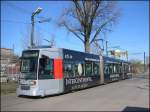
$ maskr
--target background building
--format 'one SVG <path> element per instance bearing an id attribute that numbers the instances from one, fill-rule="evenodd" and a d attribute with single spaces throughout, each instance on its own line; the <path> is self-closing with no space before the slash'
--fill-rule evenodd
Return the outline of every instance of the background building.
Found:
<path id="1" fill-rule="evenodd" d="M 9 79 L 11 79 L 16 80 L 18 77 L 20 65 L 19 62 L 19 58 L 15 53 L 14 55 L 13 49 L 3 48 L 1 48 L 0 51 L 1 52 L 0 55 L 1 67 L 0 65 L 1 73 L 1 82 L 4 82 L 8 80 Z"/>

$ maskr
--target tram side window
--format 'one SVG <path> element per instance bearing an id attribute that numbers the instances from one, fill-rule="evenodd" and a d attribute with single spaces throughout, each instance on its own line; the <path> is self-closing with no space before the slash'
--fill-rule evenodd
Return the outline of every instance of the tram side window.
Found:
<path id="1" fill-rule="evenodd" d="M 124 73 L 128 73 L 128 65 L 124 64 Z"/>
<path id="2" fill-rule="evenodd" d="M 74 77 L 77 77 L 78 75 L 78 64 L 76 64 L 78 63 L 74 64 Z"/>
<path id="3" fill-rule="evenodd" d="M 65 78 L 73 77 L 74 75 L 73 69 L 73 65 L 70 63 L 65 63 L 64 66 L 64 70 Z"/>
<path id="4" fill-rule="evenodd" d="M 104 69 L 104 74 L 109 74 L 109 68 L 108 64 L 105 64 Z"/>
<path id="5" fill-rule="evenodd" d="M 131 73 L 131 65 L 129 65 L 129 73 Z"/>
<path id="6" fill-rule="evenodd" d="M 88 61 L 86 62 L 85 63 L 85 75 L 87 76 L 91 76 L 92 74 L 92 62 Z"/>
<path id="7" fill-rule="evenodd" d="M 129 73 L 129 65 L 127 65 L 127 73 Z"/>
<path id="8" fill-rule="evenodd" d="M 109 67 L 109 73 L 111 74 L 115 73 L 114 72 L 113 64 L 110 64 Z"/>
<path id="9" fill-rule="evenodd" d="M 113 64 L 113 73 L 116 73 L 117 72 L 116 68 L 116 64 Z"/>
<path id="10" fill-rule="evenodd" d="M 39 64 L 39 79 L 53 79 L 54 78 L 53 69 L 53 60 L 46 56 L 45 56 L 41 58 Z"/>
<path id="11" fill-rule="evenodd" d="M 125 74 L 126 72 L 126 65 L 123 65 L 123 70 Z"/>
<path id="12" fill-rule="evenodd" d="M 120 73 L 120 65 L 118 64 L 116 64 L 116 73 Z"/>
<path id="13" fill-rule="evenodd" d="M 122 73 L 122 65 L 120 63 L 119 68 L 119 73 Z"/>
<path id="14" fill-rule="evenodd" d="M 74 73 L 75 77 L 82 76 L 84 75 L 84 64 L 80 62 L 78 62 L 74 64 Z"/>
<path id="15" fill-rule="evenodd" d="M 119 65 L 115 63 L 114 65 L 113 63 L 113 69 L 114 67 L 113 72 L 114 73 L 119 73 Z"/>
<path id="16" fill-rule="evenodd" d="M 113 73 L 118 73 L 118 64 L 114 64 L 115 68 L 115 72 Z"/>
<path id="17" fill-rule="evenodd" d="M 98 75 L 99 73 L 99 63 L 97 62 L 93 62 L 93 71 L 94 75 Z"/>
<path id="18" fill-rule="evenodd" d="M 128 73 L 128 65 L 125 65 L 125 73 Z"/>

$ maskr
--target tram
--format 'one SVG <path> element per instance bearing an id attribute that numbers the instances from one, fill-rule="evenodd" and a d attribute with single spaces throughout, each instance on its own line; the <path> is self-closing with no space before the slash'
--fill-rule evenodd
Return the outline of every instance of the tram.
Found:
<path id="1" fill-rule="evenodd" d="M 124 79 L 129 78 L 132 76 L 131 69 L 131 64 L 128 62 L 121 60 L 108 57 L 100 56 L 93 54 L 76 51 L 60 48 L 40 47 L 36 47 L 31 49 L 25 50 L 22 53 L 21 62 L 20 73 L 17 90 L 17 94 L 18 96 L 22 95 L 31 96 L 39 96 L 43 97 L 49 95 L 58 94 L 67 92 L 75 90 L 82 89 L 98 85 L 115 81 Z"/>

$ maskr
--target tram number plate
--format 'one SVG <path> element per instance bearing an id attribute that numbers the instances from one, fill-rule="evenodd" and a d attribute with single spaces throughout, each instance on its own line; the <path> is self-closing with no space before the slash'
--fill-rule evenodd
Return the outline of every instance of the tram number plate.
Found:
<path id="1" fill-rule="evenodd" d="M 21 88 L 23 90 L 29 90 L 30 88 L 30 86 L 26 86 L 22 85 Z"/>

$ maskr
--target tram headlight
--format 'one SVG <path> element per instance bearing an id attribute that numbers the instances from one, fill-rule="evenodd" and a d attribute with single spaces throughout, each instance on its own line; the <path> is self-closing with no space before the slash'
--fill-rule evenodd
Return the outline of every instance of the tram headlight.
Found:
<path id="1" fill-rule="evenodd" d="M 36 85 L 36 81 L 30 81 L 30 85 Z"/>

